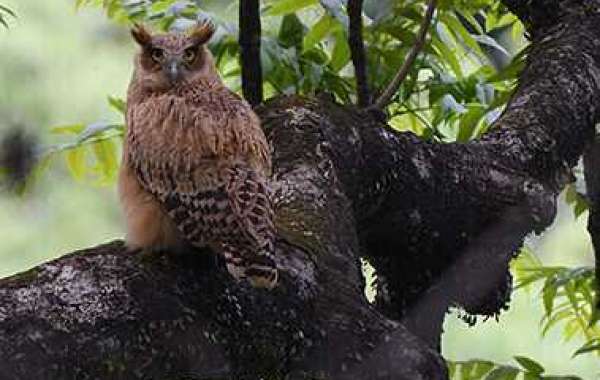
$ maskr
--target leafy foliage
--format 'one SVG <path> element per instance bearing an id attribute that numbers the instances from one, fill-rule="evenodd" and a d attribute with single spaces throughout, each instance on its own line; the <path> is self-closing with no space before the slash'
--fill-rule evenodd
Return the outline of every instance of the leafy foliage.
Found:
<path id="1" fill-rule="evenodd" d="M 517 19 L 494 1 L 447 1 L 441 1 L 431 32 L 431 41 L 398 92 L 394 103 L 390 108 L 392 125 L 400 129 L 408 129 L 426 138 L 465 141 L 480 136 L 497 117 L 511 92 L 525 56 L 517 55 L 511 64 L 511 53 L 498 41 L 498 36 L 514 41 L 523 29 Z M 309 95 L 324 91 L 331 93 L 346 104 L 356 99 L 356 92 L 348 42 L 348 18 L 343 0 L 266 0 L 262 9 L 263 29 L 261 57 L 267 97 L 285 92 Z M 186 26 L 195 20 L 210 17 L 219 28 L 211 46 L 222 76 L 235 88 L 239 87 L 239 48 L 237 42 L 237 20 L 231 20 L 230 16 L 238 1 L 223 1 L 217 6 L 211 1 L 195 1 L 155 0 L 151 1 L 77 0 L 78 6 L 87 5 L 102 6 L 110 17 L 120 22 L 150 22 L 162 29 Z M 395 74 L 413 44 L 424 13 L 424 0 L 401 1 L 366 1 L 364 16 L 364 34 L 369 66 L 368 76 L 374 88 L 382 90 Z"/>
<path id="2" fill-rule="evenodd" d="M 572 356 L 594 352 L 600 356 L 600 326 L 596 322 L 598 318 L 595 306 L 594 268 L 588 267 L 573 268 L 544 266 L 534 253 L 527 249 L 523 249 L 520 257 L 513 266 L 517 282 L 516 289 L 530 289 L 537 285 L 541 284 L 541 297 L 543 301 L 545 313 L 540 322 L 542 336 L 546 335 L 549 330 L 562 326 L 562 334 L 566 342 L 578 336 L 586 341 Z"/>
<path id="3" fill-rule="evenodd" d="M 575 217 L 579 217 L 586 211 L 590 208 L 587 200 L 584 195 L 577 191 L 575 184 L 569 184 L 566 188 L 565 192 L 566 196 L 566 202 L 572 207 Z"/>
<path id="4" fill-rule="evenodd" d="M 521 27 L 516 18 L 492 1 L 463 2 L 459 1 L 442 1 L 435 20 L 430 44 L 403 84 L 390 108 L 392 125 L 400 129 L 408 129 L 426 138 L 465 141 L 483 134 L 496 118 L 511 92 L 524 56 L 519 54 L 509 65 L 508 51 L 492 37 L 496 31 L 512 28 L 519 31 Z M 333 93 L 341 101 L 348 103 L 355 99 L 355 87 L 348 43 L 348 18 L 343 0 L 267 0 L 262 8 L 263 30 L 261 57 L 267 97 L 285 92 L 309 95 L 322 91 Z M 219 27 L 210 46 L 221 74 L 231 87 L 239 89 L 239 48 L 236 37 L 238 32 L 237 21 L 229 16 L 238 5 L 236 1 L 142 0 L 75 0 L 76 7 L 91 6 L 103 8 L 108 17 L 120 23 L 144 22 L 153 24 L 159 29 L 182 28 L 208 17 Z M 388 0 L 365 5 L 364 20 L 370 79 L 375 87 L 381 89 L 390 81 L 415 40 L 418 27 L 423 18 L 424 1 L 397 2 Z M 57 148 L 52 152 L 73 150 L 66 154 L 68 165 L 75 178 L 84 180 L 86 169 L 90 169 L 93 176 L 104 173 L 98 183 L 106 183 L 112 177 L 115 149 L 108 140 L 122 133 L 122 123 L 112 123 L 113 129 L 101 130 L 103 136 L 85 140 L 90 147 L 79 147 L 85 141 L 80 137 L 74 142 Z M 87 149 L 95 152 L 96 162 L 84 164 Z M 124 104 L 122 100 L 112 99 L 111 105 Z M 55 132 L 73 133 L 73 129 L 59 129 Z M 504 55 L 504 61 L 495 58 L 494 54 Z M 382 8 L 390 11 L 381 13 Z"/>
<path id="5" fill-rule="evenodd" d="M 1 4 L 0 5 L 0 24 L 1 24 L 6 28 L 8 28 L 7 17 L 16 17 L 16 14 L 9 8 Z"/>
<path id="6" fill-rule="evenodd" d="M 512 265 L 512 270 L 516 278 L 516 290 L 539 291 L 545 312 L 540 321 L 540 331 L 543 337 L 553 328 L 562 328 L 562 334 L 566 342 L 579 336 L 586 342 L 572 354 L 574 356 L 593 353 L 600 355 L 600 327 L 595 323 L 598 318 L 594 314 L 595 287 L 593 286 L 594 280 L 594 268 L 589 267 L 573 268 L 544 266 L 538 257 L 529 249 L 523 248 L 519 256 Z M 552 376 L 545 374 L 545 368 L 539 363 L 532 359 L 522 356 L 513 357 L 519 366 L 503 365 L 484 360 L 478 360 L 447 362 L 452 380 L 476 380 L 557 379 L 581 379 L 575 376 Z"/>
<path id="7" fill-rule="evenodd" d="M 581 380 L 581 378 L 574 376 L 554 376 L 545 374 L 545 368 L 540 364 L 529 358 L 521 356 L 515 356 L 514 359 L 518 363 L 518 367 L 509 365 L 499 365 L 489 361 L 481 360 L 476 360 L 457 362 L 448 362 L 448 366 L 450 374 L 450 378 L 454 380 L 514 380 L 518 379 L 529 380 Z"/>

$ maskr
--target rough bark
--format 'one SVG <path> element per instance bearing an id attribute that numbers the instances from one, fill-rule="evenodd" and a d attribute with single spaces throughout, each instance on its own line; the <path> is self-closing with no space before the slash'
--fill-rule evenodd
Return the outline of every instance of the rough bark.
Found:
<path id="1" fill-rule="evenodd" d="M 276 249 L 282 276 L 280 286 L 270 292 L 235 283 L 210 252 L 154 253 L 128 252 L 120 241 L 72 254 L 0 282 L 0 379 L 53 379 L 212 378 L 256 379 L 260 378 L 327 379 L 356 379 L 371 375 L 383 379 L 443 379 L 446 375 L 445 365 L 439 356 L 397 322 L 388 319 L 365 301 L 358 259 L 359 249 L 353 212 L 343 184 L 339 181 L 331 147 L 348 137 L 323 114 L 323 104 L 293 97 L 282 98 L 259 111 L 273 147 L 275 201 L 279 239 Z M 343 116 L 347 111 L 342 106 L 326 103 Z"/>
<path id="2" fill-rule="evenodd" d="M 517 91 L 491 133 L 469 144 L 437 144 L 421 141 L 412 134 L 394 132 L 372 113 L 336 104 L 329 99 L 278 98 L 259 110 L 274 151 L 276 208 L 278 232 L 277 255 L 282 272 L 282 285 L 270 293 L 234 283 L 209 252 L 153 253 L 127 252 L 120 241 L 75 253 L 0 282 L 0 379 L 34 379 L 228 378 L 241 379 L 274 378 L 303 379 L 445 379 L 445 366 L 433 348 L 438 344 L 444 315 L 449 305 L 460 305 L 473 314 L 494 315 L 507 304 L 509 290 L 507 263 L 528 232 L 544 230 L 555 214 L 555 197 L 593 133 L 600 103 L 600 15 L 574 0 L 570 4 L 582 11 L 562 14 L 550 28 L 536 34 Z M 367 257 L 378 270 L 378 295 L 374 307 L 364 300 L 358 256 Z"/>

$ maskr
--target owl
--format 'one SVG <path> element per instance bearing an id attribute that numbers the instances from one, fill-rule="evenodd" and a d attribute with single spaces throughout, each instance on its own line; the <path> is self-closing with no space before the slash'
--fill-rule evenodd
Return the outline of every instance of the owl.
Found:
<path id="1" fill-rule="evenodd" d="M 223 258 L 229 272 L 235 279 L 246 280 L 255 287 L 272 288 L 277 284 L 278 272 L 273 257 L 274 234 L 273 213 L 268 177 L 271 170 L 270 150 L 258 118 L 249 104 L 225 86 L 219 76 L 212 55 L 205 45 L 215 31 L 211 23 L 202 23 L 183 33 L 153 34 L 138 24 L 130 32 L 140 48 L 135 57 L 133 75 L 128 89 L 126 118 L 127 128 L 119 177 L 119 195 L 127 226 L 127 245 L 131 248 L 143 249 L 178 250 L 187 247 L 209 247 Z"/>

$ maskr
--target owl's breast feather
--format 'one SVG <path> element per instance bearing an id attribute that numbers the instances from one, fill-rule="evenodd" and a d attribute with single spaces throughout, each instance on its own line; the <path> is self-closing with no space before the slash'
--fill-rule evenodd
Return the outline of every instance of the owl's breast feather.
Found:
<path id="1" fill-rule="evenodd" d="M 149 98 L 144 101 L 129 105 L 127 117 L 128 125 L 127 143 L 139 153 L 141 160 L 150 161 L 159 166 L 165 165 L 190 168 L 206 164 L 207 160 L 238 162 L 245 162 L 253 168 L 266 173 L 270 171 L 270 157 L 268 144 L 260 126 L 259 119 L 245 102 L 235 99 L 228 103 L 222 101 L 216 102 L 198 102 L 198 99 L 188 99 L 183 97 L 163 95 Z"/>

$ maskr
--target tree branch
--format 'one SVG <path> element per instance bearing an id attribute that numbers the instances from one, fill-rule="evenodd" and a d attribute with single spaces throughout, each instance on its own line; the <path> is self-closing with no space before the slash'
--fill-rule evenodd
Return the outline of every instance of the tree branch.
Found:
<path id="1" fill-rule="evenodd" d="M 400 87 L 402 83 L 406 78 L 416 58 L 423 48 L 425 44 L 427 34 L 435 9 L 437 0 L 428 0 L 427 9 L 419 30 L 415 43 L 398 72 L 384 91 L 374 104 L 374 108 L 381 110 L 388 106 L 391 100 Z"/>
<path id="2" fill-rule="evenodd" d="M 239 36 L 242 84 L 242 89 L 244 97 L 251 105 L 255 106 L 263 102 L 262 72 L 262 68 L 260 56 L 261 34 L 260 5 L 259 0 L 244 0 L 239 2 L 239 27 L 240 29 Z"/>
<path id="3" fill-rule="evenodd" d="M 365 107 L 371 104 L 371 96 L 369 88 L 367 71 L 367 60 L 362 31 L 363 27 L 362 18 L 362 14 L 363 0 L 349 0 L 347 6 L 349 18 L 349 43 L 355 74 L 357 90 L 358 106 Z"/>
<path id="4" fill-rule="evenodd" d="M 533 229 L 541 232 L 552 220 L 555 212 L 555 197 L 569 179 L 569 168 L 575 165 L 586 143 L 595 135 L 595 123 L 599 120 L 600 83 L 600 16 L 595 12 L 583 13 L 576 1 L 570 5 L 576 9 L 542 37 L 532 40 L 525 69 L 521 74 L 518 88 L 501 117 L 482 139 L 466 144 L 428 144 L 406 135 L 388 137 L 380 132 L 382 141 L 393 141 L 397 148 L 381 147 L 372 153 L 380 165 L 370 168 L 369 175 L 378 175 L 362 186 L 379 195 L 376 207 L 363 204 L 361 208 L 367 217 L 358 224 L 362 242 L 378 272 L 379 291 L 377 304 L 391 318 L 403 318 L 406 325 L 424 327 L 410 330 L 425 338 L 438 336 L 441 330 L 431 331 L 437 325 L 440 329 L 443 316 L 420 321 L 410 313 L 423 297 L 423 290 L 435 291 L 452 304 L 459 304 L 473 314 L 494 315 L 505 307 L 510 293 L 507 264 L 526 234 Z M 493 273 L 502 267 L 504 275 L 490 275 L 490 279 L 499 279 L 492 292 L 488 292 L 477 285 L 478 280 L 464 284 L 464 278 L 470 278 L 474 272 Z M 457 271 L 450 284 L 446 274 L 449 263 L 455 263 L 463 255 L 468 255 L 467 272 Z M 492 238 L 485 234 L 490 229 L 502 232 L 495 235 L 506 249 L 496 248 Z M 518 222 L 509 236 L 501 236 L 511 230 L 504 224 L 511 220 Z M 494 247 L 486 249 L 471 250 L 471 246 Z M 460 289 L 460 292 L 444 293 L 445 289 Z M 440 280 L 445 286 L 435 286 Z"/>
<path id="5" fill-rule="evenodd" d="M 443 379 L 447 377 L 445 365 L 439 356 L 399 324 L 386 318 L 365 301 L 358 258 L 359 252 L 354 215 L 333 163 L 331 146 L 348 137 L 329 121 L 327 114 L 317 113 L 320 103 L 294 98 L 281 98 L 259 110 L 273 150 L 274 173 L 273 190 L 279 238 L 276 243 L 276 260 L 281 272 L 280 286 L 270 292 L 234 282 L 222 263 L 212 263 L 210 252 L 165 252 L 157 254 L 129 252 L 120 241 L 75 253 L 0 282 L 0 379 L 23 379 L 108 378 L 112 379 L 153 378 L 307 379 L 318 378 L 347 380 L 365 378 L 376 372 L 380 379 Z M 334 112 L 346 112 L 337 105 Z M 328 137 L 327 131 L 339 131 Z"/>

